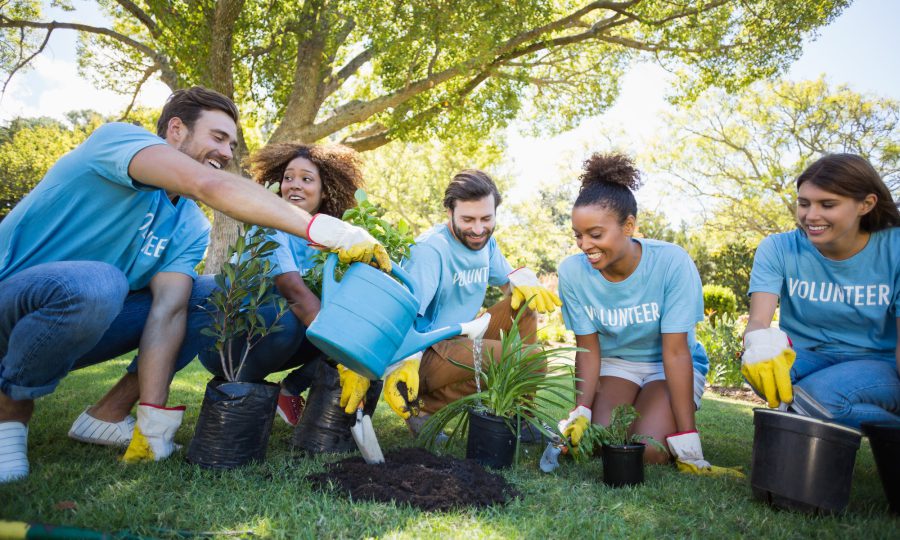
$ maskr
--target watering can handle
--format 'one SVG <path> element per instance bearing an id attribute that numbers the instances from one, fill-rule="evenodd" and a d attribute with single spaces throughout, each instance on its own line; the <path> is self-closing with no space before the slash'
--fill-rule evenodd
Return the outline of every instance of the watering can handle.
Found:
<path id="1" fill-rule="evenodd" d="M 327 256 L 323 271 L 323 280 L 321 294 L 321 302 L 324 306 L 326 302 L 326 297 L 329 289 L 336 286 L 336 282 L 334 275 L 338 258 L 336 253 L 332 252 Z"/>
<path id="2" fill-rule="evenodd" d="M 405 285 L 413 297 L 416 297 L 415 287 L 412 280 L 411 276 L 396 263 L 393 263 L 391 273 Z"/>
<path id="3" fill-rule="evenodd" d="M 336 286 L 336 282 L 334 274 L 338 260 L 337 254 L 332 252 L 327 257 L 323 271 L 323 281 L 321 302 L 324 304 L 326 300 L 327 291 L 331 288 Z M 415 289 L 410 275 L 397 264 L 393 262 L 391 273 L 405 285 L 411 294 L 415 297 Z"/>

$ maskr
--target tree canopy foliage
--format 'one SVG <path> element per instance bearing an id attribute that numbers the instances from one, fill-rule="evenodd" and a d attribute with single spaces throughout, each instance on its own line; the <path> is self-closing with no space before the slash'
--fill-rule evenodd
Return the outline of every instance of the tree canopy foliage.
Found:
<path id="1" fill-rule="evenodd" d="M 0 70 L 8 76 L 24 66 L 46 46 L 46 39 L 53 31 L 76 30 L 82 34 L 79 54 L 82 72 L 104 87 L 132 94 L 154 74 L 172 89 L 200 83 L 235 97 L 245 115 L 245 124 L 265 130 L 273 141 L 296 140 L 312 142 L 334 134 L 361 150 L 374 148 L 394 139 L 424 139 L 461 133 L 481 137 L 515 117 L 524 106 L 552 130 L 564 130 L 609 107 L 618 93 L 618 80 L 635 59 L 651 59 L 679 73 L 679 95 L 692 96 L 713 84 L 732 90 L 775 73 L 798 55 L 803 39 L 837 16 L 850 0 L 629 0 L 617 1 L 553 0 L 442 0 L 434 2 L 351 0 L 96 0 L 112 21 L 108 26 L 44 20 L 38 0 L 10 0 L 0 3 L 0 31 L 6 44 L 0 53 Z M 78 10 L 70 0 L 56 0 L 52 3 L 72 11 L 72 20 L 78 21 Z"/>
<path id="2" fill-rule="evenodd" d="M 479 141 L 524 113 L 539 131 L 559 132 L 609 108 L 617 96 L 621 77 L 635 61 L 652 61 L 679 75 L 673 96 L 691 98 L 712 85 L 732 90 L 777 73 L 799 54 L 803 41 L 837 16 L 851 0 L 515 0 L 441 0 L 425 2 L 406 0 L 95 0 L 110 22 L 104 26 L 79 22 L 79 8 L 70 0 L 53 0 L 52 4 L 71 11 L 71 21 L 46 21 L 38 0 L 0 0 L 0 75 L 7 81 L 44 50 L 52 32 L 78 30 L 80 71 L 101 87 L 136 96 L 143 83 L 156 75 L 173 90 L 200 83 L 234 98 L 243 113 L 242 127 L 260 142 L 339 140 L 359 150 L 372 150 L 393 140 L 426 141 L 432 138 Z M 217 271 L 238 228 L 216 214 L 207 269 Z M 237 158 L 245 152 L 243 134 Z"/>
<path id="3" fill-rule="evenodd" d="M 796 204 L 795 178 L 814 160 L 827 152 L 848 152 L 862 155 L 872 163 L 895 193 L 900 186 L 900 105 L 894 100 L 858 93 L 845 86 L 831 86 L 821 77 L 816 81 L 759 83 L 736 95 L 714 90 L 669 118 L 670 131 L 660 134 L 657 144 L 646 154 L 649 161 L 678 179 L 677 185 L 684 193 L 709 201 L 711 213 L 706 222 L 709 245 L 725 244 L 727 239 L 744 239 L 753 247 L 765 236 L 794 228 Z"/>
<path id="4" fill-rule="evenodd" d="M 505 148 L 503 142 L 494 138 L 483 141 L 472 141 L 456 138 L 443 141 L 435 139 L 422 142 L 407 142 L 397 141 L 364 154 L 365 164 L 366 191 L 377 204 L 387 210 L 386 219 L 394 221 L 402 218 L 409 224 L 416 236 L 435 224 L 446 220 L 446 212 L 443 206 L 444 192 L 452 177 L 462 169 L 471 168 L 484 170 L 492 176 L 503 194 L 510 183 L 508 176 L 495 170 Z"/>

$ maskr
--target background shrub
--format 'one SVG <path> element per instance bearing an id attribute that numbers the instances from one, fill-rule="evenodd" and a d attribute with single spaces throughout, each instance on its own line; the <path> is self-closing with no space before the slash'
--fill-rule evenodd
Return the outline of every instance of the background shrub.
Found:
<path id="1" fill-rule="evenodd" d="M 711 284 L 703 286 L 704 311 L 708 316 L 710 324 L 715 326 L 721 318 L 726 317 L 734 318 L 737 310 L 737 301 L 736 296 L 731 289 L 719 285 Z"/>
<path id="2" fill-rule="evenodd" d="M 728 387 L 740 387 L 743 383 L 743 378 L 740 372 L 740 353 L 742 349 L 742 335 L 746 325 L 746 315 L 738 318 L 731 315 L 725 315 L 718 318 L 717 324 L 713 325 L 710 318 L 699 324 L 696 329 L 696 337 L 706 350 L 710 364 L 707 376 L 707 382 L 712 385 Z"/>

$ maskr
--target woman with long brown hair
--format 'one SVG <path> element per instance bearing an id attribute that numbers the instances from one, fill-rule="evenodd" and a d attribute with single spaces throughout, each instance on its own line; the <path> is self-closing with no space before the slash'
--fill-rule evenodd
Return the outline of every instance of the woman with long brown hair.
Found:
<path id="1" fill-rule="evenodd" d="M 872 165 L 861 156 L 850 154 L 828 154 L 810 165 L 797 179 L 797 230 L 766 237 L 757 248 L 750 280 L 750 316 L 744 338 L 745 344 L 742 371 L 752 386 L 766 398 L 771 408 L 785 403 L 800 414 L 859 428 L 862 421 L 900 423 L 900 360 L 898 345 L 900 292 L 900 213 L 888 188 Z M 775 312 L 780 303 L 779 328 L 771 327 Z"/>

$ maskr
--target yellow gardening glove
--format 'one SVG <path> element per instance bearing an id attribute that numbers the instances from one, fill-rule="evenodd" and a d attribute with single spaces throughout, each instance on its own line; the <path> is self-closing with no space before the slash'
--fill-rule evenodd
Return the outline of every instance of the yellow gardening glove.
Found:
<path id="1" fill-rule="evenodd" d="M 167 408 L 148 404 L 140 403 L 137 409 L 137 419 L 131 441 L 122 459 L 127 463 L 134 463 L 144 461 L 158 461 L 166 458 L 171 455 L 176 448 L 174 441 L 174 436 L 181 424 L 186 406 Z"/>
<path id="2" fill-rule="evenodd" d="M 341 387 L 340 406 L 344 408 L 344 412 L 348 414 L 354 414 L 362 401 L 370 385 L 370 381 L 366 378 L 338 363 L 339 380 Z"/>
<path id="3" fill-rule="evenodd" d="M 511 304 L 512 309 L 517 309 L 527 300 L 528 307 L 542 313 L 549 313 L 562 304 L 561 300 L 553 293 L 542 285 L 534 273 L 530 269 L 523 267 L 509 273 L 508 278 L 512 289 Z"/>
<path id="4" fill-rule="evenodd" d="M 770 408 L 777 408 L 780 402 L 789 403 L 793 402 L 793 396 L 790 371 L 796 356 L 788 337 L 784 332 L 776 328 L 768 328 L 749 332 L 744 336 L 745 349 L 742 355 L 742 363 L 741 372 L 752 387 L 764 396 Z"/>
<path id="5" fill-rule="evenodd" d="M 723 467 L 711 465 L 705 468 L 701 468 L 692 463 L 681 461 L 676 461 L 677 469 L 681 472 L 704 476 L 720 477 L 745 478 L 744 473 L 738 468 Z"/>
<path id="6" fill-rule="evenodd" d="M 393 364 L 386 369 L 384 383 L 384 394 L 385 400 L 394 412 L 404 419 L 408 418 L 413 414 L 418 414 L 417 408 L 411 409 L 410 404 L 417 403 L 419 390 L 419 371 L 421 352 L 400 362 Z M 406 384 L 406 396 L 402 395 L 398 385 L 401 381 Z"/>
<path id="7" fill-rule="evenodd" d="M 679 471 L 691 474 L 710 476 L 728 476 L 736 478 L 745 478 L 744 474 L 735 468 L 730 468 L 714 466 L 704 459 L 699 434 L 696 430 L 671 435 L 666 438 L 670 452 L 676 459 L 676 465 Z"/>
<path id="8" fill-rule="evenodd" d="M 590 424 L 592 415 L 591 410 L 586 407 L 579 405 L 570 412 L 568 418 L 560 421 L 558 427 L 564 438 L 568 439 L 573 447 L 579 446 L 585 432 Z"/>
<path id="9" fill-rule="evenodd" d="M 334 217 L 323 214 L 316 214 L 311 220 L 307 229 L 307 238 L 314 246 L 323 247 L 338 254 L 340 263 L 361 262 L 370 263 L 374 257 L 377 267 L 388 273 L 391 269 L 392 265 L 384 246 L 379 243 L 365 230 L 360 227 L 352 225 Z"/>

